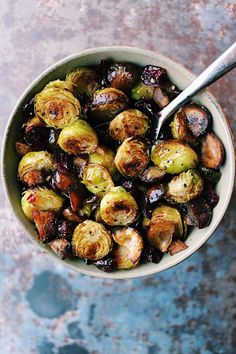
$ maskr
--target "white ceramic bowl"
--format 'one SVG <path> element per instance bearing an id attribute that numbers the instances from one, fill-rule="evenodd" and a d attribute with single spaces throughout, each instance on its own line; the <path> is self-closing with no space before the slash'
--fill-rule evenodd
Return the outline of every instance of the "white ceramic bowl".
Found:
<path id="1" fill-rule="evenodd" d="M 186 242 L 188 246 L 187 249 L 173 256 L 165 255 L 159 264 L 148 263 L 131 270 L 121 270 L 111 273 L 105 273 L 99 270 L 94 266 L 85 265 L 83 261 L 78 259 L 68 260 L 62 261 L 53 253 L 49 247 L 41 244 L 37 239 L 36 233 L 33 224 L 26 219 L 21 209 L 19 188 L 17 182 L 17 166 L 19 160 L 15 153 L 14 144 L 23 121 L 21 110 L 24 102 L 41 90 L 48 82 L 59 78 L 63 79 L 68 72 L 79 66 L 88 66 L 97 64 L 103 59 L 109 58 L 115 61 L 127 61 L 143 65 L 151 64 L 160 66 L 166 68 L 171 80 L 181 89 L 186 88 L 193 80 L 195 76 L 181 65 L 157 53 L 130 47 L 106 47 L 90 49 L 84 51 L 70 56 L 54 64 L 33 81 L 18 100 L 10 117 L 6 131 L 3 145 L 2 164 L 3 178 L 6 192 L 15 215 L 27 234 L 38 247 L 52 256 L 57 261 L 81 273 L 93 276 L 117 279 L 138 277 L 153 274 L 169 268 L 179 263 L 191 255 L 202 246 L 213 233 L 219 224 L 228 206 L 233 189 L 235 168 L 234 151 L 231 132 L 223 112 L 215 98 L 207 91 L 204 92 L 195 97 L 194 101 L 207 107 L 210 111 L 213 117 L 213 130 L 221 139 L 224 145 L 226 153 L 226 159 L 224 164 L 221 168 L 222 176 L 218 184 L 216 190 L 220 198 L 218 204 L 214 210 L 212 220 L 209 226 L 200 230 L 196 228 L 192 231 Z"/>

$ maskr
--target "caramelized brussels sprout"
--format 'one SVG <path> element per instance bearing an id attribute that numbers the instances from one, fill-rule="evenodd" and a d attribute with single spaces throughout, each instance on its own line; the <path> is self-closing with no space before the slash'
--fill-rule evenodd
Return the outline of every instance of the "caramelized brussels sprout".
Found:
<path id="1" fill-rule="evenodd" d="M 167 106 L 170 102 L 170 100 L 167 93 L 166 93 L 164 89 L 163 89 L 159 86 L 160 87 L 155 87 L 154 94 L 153 93 L 153 98 L 156 103 L 161 109 Z"/>
<path id="2" fill-rule="evenodd" d="M 170 245 L 168 249 L 169 252 L 171 256 L 182 251 L 183 250 L 187 249 L 188 247 L 185 243 L 180 240 L 175 240 L 177 241 L 173 241 Z"/>
<path id="3" fill-rule="evenodd" d="M 213 133 L 208 133 L 204 138 L 202 142 L 201 149 L 201 162 L 204 167 L 212 169 L 216 169 L 219 168 L 222 163 L 224 156 L 224 150 L 223 145 L 220 139 Z"/>
<path id="4" fill-rule="evenodd" d="M 112 175 L 114 175 L 117 171 L 114 163 L 114 159 L 115 155 L 114 151 L 107 147 L 108 146 L 106 146 L 102 145 L 98 146 L 95 152 L 90 154 L 89 153 L 88 162 L 92 164 L 97 164 L 101 165 L 107 169 L 111 174 Z"/>
<path id="5" fill-rule="evenodd" d="M 67 127 L 63 128 L 59 136 L 58 141 L 60 148 L 69 154 L 76 154 L 91 153 L 95 152 L 98 145 L 98 140 L 96 132 L 93 129 L 85 120 L 80 119 L 71 125 Z"/>
<path id="6" fill-rule="evenodd" d="M 210 113 L 205 107 L 197 105 L 197 104 L 192 103 L 184 106 L 179 110 L 179 113 L 183 115 L 186 120 L 187 120 L 188 126 L 192 133 L 195 137 L 198 137 L 204 133 L 205 133 L 208 127 L 210 119 Z"/>
<path id="7" fill-rule="evenodd" d="M 88 96 L 92 95 L 98 88 L 97 76 L 96 72 L 92 69 L 87 67 L 82 67 L 72 71 L 71 73 L 67 74 L 65 82 L 70 86 L 72 86 L 72 90 L 75 95 L 84 94 Z"/>
<path id="8" fill-rule="evenodd" d="M 168 173 L 173 174 L 177 174 L 181 172 L 185 171 L 191 168 L 195 168 L 198 162 L 198 158 L 196 153 L 191 147 L 186 144 L 182 143 L 177 140 L 168 140 L 166 141 L 160 141 L 155 145 L 153 147 L 151 153 L 151 159 L 156 166 Z"/>
<path id="9" fill-rule="evenodd" d="M 119 186 L 111 188 L 109 192 L 102 198 L 100 206 L 100 211 L 101 217 L 106 224 L 113 226 L 124 226 L 132 224 L 137 218 L 139 214 L 138 206 L 135 200 L 130 193 L 126 191 L 123 187 Z"/>
<path id="10" fill-rule="evenodd" d="M 52 127 L 56 129 L 61 129 L 70 125 L 76 121 L 81 114 L 81 110 L 80 103 L 69 91 L 58 88 L 53 86 L 46 88 L 39 93 L 35 97 L 35 114 L 45 122 L 47 126 Z"/>
<path id="11" fill-rule="evenodd" d="M 138 78 L 138 71 L 137 67 L 133 64 L 129 63 L 116 63 L 111 65 L 108 69 L 107 76 L 107 82 L 108 82 L 110 86 L 125 92 L 130 91 L 134 85 Z"/>
<path id="12" fill-rule="evenodd" d="M 94 93 L 92 97 L 92 101 L 89 107 L 89 113 L 92 118 L 102 121 L 110 120 L 114 117 L 120 112 L 126 109 L 128 104 L 128 97 L 121 91 L 117 89 L 109 87 L 99 90 Z"/>
<path id="13" fill-rule="evenodd" d="M 167 252 L 168 248 L 172 241 L 174 235 L 181 237 L 183 234 L 183 226 L 181 216 L 178 210 L 174 208 L 165 205 L 161 205 L 153 211 L 151 220 L 147 224 L 147 238 L 151 245 L 157 248 L 162 252 Z"/>
<path id="14" fill-rule="evenodd" d="M 149 129 L 150 125 L 149 118 L 145 114 L 140 111 L 136 109 L 129 109 L 120 113 L 110 122 L 109 129 L 109 133 L 111 137 L 115 140 L 120 141 L 124 141 L 126 138 L 134 136 L 145 136 Z"/>
<path id="15" fill-rule="evenodd" d="M 125 139 L 118 149 L 115 158 L 115 164 L 119 172 L 123 175 L 129 177 L 137 177 L 146 167 L 149 162 L 149 154 L 148 145 L 146 141 L 139 137 L 131 137 L 126 139 Z"/>
<path id="16" fill-rule="evenodd" d="M 166 195 L 165 196 L 168 201 L 175 203 L 184 203 L 189 201 L 195 198 L 201 194 L 203 190 L 203 185 L 204 183 L 198 171 L 193 169 L 189 169 L 188 171 L 180 173 L 178 176 L 173 177 L 171 181 L 167 185 Z"/>
<path id="17" fill-rule="evenodd" d="M 44 211 L 36 210 L 36 209 L 32 211 L 32 220 L 34 221 L 36 228 L 38 232 L 38 238 L 42 243 L 46 243 L 53 239 L 55 236 L 57 231 L 56 226 L 56 220 L 55 213 L 50 211 Z"/>
<path id="18" fill-rule="evenodd" d="M 139 262 L 140 258 L 144 245 L 143 240 L 141 236 L 138 231 L 131 227 L 128 227 L 117 230 L 112 235 L 114 241 L 120 246 L 114 250 L 114 254 L 116 259 L 118 269 L 126 269 L 136 267 Z"/>
<path id="19" fill-rule="evenodd" d="M 144 170 L 139 176 L 139 177 L 141 181 L 149 184 L 158 182 L 162 180 L 166 174 L 165 171 L 162 170 L 156 166 L 150 166 Z"/>
<path id="20" fill-rule="evenodd" d="M 71 244 L 65 239 L 56 239 L 52 241 L 49 244 L 52 250 L 55 252 L 58 257 L 64 260 L 66 258 L 70 255 L 71 248 Z"/>
<path id="21" fill-rule="evenodd" d="M 21 203 L 22 209 L 26 217 L 30 220 L 32 220 L 32 212 L 35 210 L 44 211 L 48 211 L 59 212 L 63 205 L 64 199 L 61 197 L 53 191 L 47 188 L 38 187 L 38 188 L 26 190 L 23 194 L 23 196 L 21 200 Z"/>
<path id="22" fill-rule="evenodd" d="M 110 174 L 107 169 L 102 166 L 103 165 L 93 164 L 88 164 L 84 169 L 82 175 L 82 182 L 91 193 L 99 195 L 103 195 L 111 189 L 114 185 Z"/>
<path id="23" fill-rule="evenodd" d="M 72 239 L 72 246 L 74 254 L 77 256 L 91 260 L 98 260 L 104 257 L 111 251 L 113 246 L 113 242 L 110 233 L 105 228 L 102 224 L 95 222 L 91 220 L 86 220 L 75 228 Z"/>
<path id="24" fill-rule="evenodd" d="M 49 172 L 52 168 L 52 158 L 51 154 L 45 151 L 33 151 L 35 152 L 30 152 L 23 156 L 19 164 L 18 169 L 18 173 L 20 180 L 26 183 L 30 186 L 37 184 L 38 183 L 34 183 L 34 177 L 32 180 L 33 183 L 29 183 L 29 179 L 28 180 L 27 176 L 29 177 L 29 172 L 35 171 L 42 172 L 40 171 Z M 39 174 L 36 175 L 39 176 Z"/>
<path id="25" fill-rule="evenodd" d="M 138 101 L 138 100 L 143 99 L 146 101 L 149 100 L 153 99 L 154 91 L 155 88 L 151 86 L 146 86 L 143 82 L 139 82 L 139 83 L 135 85 L 131 91 L 131 98 Z"/>
<path id="26" fill-rule="evenodd" d="M 182 113 L 182 108 L 180 108 L 175 114 L 173 119 L 170 125 L 171 129 L 171 132 L 174 138 L 175 139 L 184 141 L 190 144 L 196 144 L 196 139 L 193 135 L 188 126 L 188 125 L 186 117 Z"/>

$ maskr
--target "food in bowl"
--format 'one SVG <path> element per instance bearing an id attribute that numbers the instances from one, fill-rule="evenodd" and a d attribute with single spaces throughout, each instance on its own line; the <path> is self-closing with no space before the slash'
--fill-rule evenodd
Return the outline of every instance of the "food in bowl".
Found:
<path id="1" fill-rule="evenodd" d="M 204 228 L 211 222 L 212 211 L 219 200 L 214 188 L 221 175 L 220 168 L 224 158 L 224 150 L 222 142 L 211 129 L 211 113 L 204 107 L 191 102 L 178 110 L 162 129 L 158 141 L 152 142 L 152 122 L 158 118 L 158 112 L 164 107 L 179 93 L 178 89 L 169 79 L 166 69 L 151 65 L 140 67 L 131 63 L 116 63 L 104 60 L 98 67 L 80 67 L 66 75 L 65 80 L 51 81 L 22 108 L 25 120 L 16 143 L 16 151 L 21 158 L 18 168 L 18 174 L 22 196 L 22 209 L 26 217 L 35 224 L 40 242 L 49 244 L 52 249 L 60 258 L 77 257 L 84 259 L 86 263 L 95 265 L 100 269 L 108 272 L 117 269 L 130 269 L 146 262 L 158 263 L 166 252 L 172 255 L 187 248 L 186 241 L 192 227 Z"/>

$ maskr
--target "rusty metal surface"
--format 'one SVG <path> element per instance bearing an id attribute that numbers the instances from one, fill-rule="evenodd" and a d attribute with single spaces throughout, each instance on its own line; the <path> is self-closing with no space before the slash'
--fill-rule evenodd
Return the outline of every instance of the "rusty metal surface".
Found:
<path id="1" fill-rule="evenodd" d="M 1 227 L 0 248 L 0 352 L 4 354 L 97 354 L 116 353 L 120 354 L 193 353 L 235 353 L 236 307 L 236 223 L 235 218 L 236 198 L 235 194 L 221 225 L 204 247 L 185 262 L 159 275 L 134 280 L 118 281 L 95 279 L 80 275 L 62 267 L 36 249 L 13 218 L 1 186 L 1 205 L 0 222 Z M 65 56 L 89 47 L 117 44 L 130 45 L 157 51 L 174 59 L 185 65 L 197 74 L 236 39 L 236 1 L 196 0 L 192 1 L 116 0 L 73 0 L 69 1 L 57 0 L 0 0 L 0 117 L 0 139 L 14 103 L 25 87 L 45 68 Z M 213 85 L 212 90 L 229 118 L 232 128 L 236 133 L 236 72 L 229 74 Z"/>

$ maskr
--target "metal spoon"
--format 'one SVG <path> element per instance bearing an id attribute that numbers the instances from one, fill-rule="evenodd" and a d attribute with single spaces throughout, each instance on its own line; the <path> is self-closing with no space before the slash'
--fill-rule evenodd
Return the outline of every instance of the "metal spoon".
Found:
<path id="1" fill-rule="evenodd" d="M 236 67 L 236 41 L 219 57 L 198 76 L 193 82 L 172 101 L 163 109 L 159 113 L 153 128 L 154 135 L 155 139 L 154 140 L 158 139 L 161 127 L 171 114 L 175 112 L 178 108 L 188 101 L 195 95 L 231 70 Z"/>

